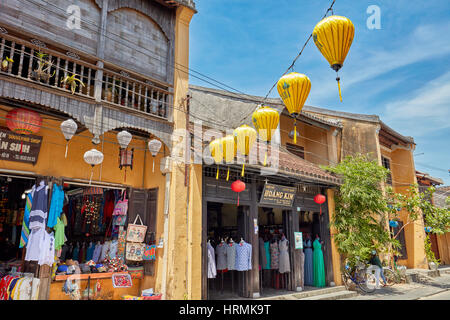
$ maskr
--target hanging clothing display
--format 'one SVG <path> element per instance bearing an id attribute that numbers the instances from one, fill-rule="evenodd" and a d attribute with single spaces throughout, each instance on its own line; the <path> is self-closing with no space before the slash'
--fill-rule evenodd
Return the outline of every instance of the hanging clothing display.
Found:
<path id="1" fill-rule="evenodd" d="M 231 242 L 226 247 L 227 268 L 229 270 L 235 270 L 236 252 L 237 243 Z"/>
<path id="2" fill-rule="evenodd" d="M 32 195 L 33 194 L 29 193 L 26 196 L 26 202 L 24 211 L 24 215 L 22 224 L 21 237 L 20 241 L 19 248 L 22 248 L 27 245 L 30 231 L 29 230 L 29 218 L 31 209 L 32 201 Z"/>
<path id="3" fill-rule="evenodd" d="M 208 259 L 208 278 L 215 278 L 217 274 L 217 272 L 215 262 L 215 254 L 214 249 L 210 243 L 208 241 L 207 245 Z"/>
<path id="4" fill-rule="evenodd" d="M 288 249 L 289 251 L 289 243 L 287 239 L 286 239 L 279 241 L 279 273 L 286 273 L 290 272 L 290 267 L 289 254 Z"/>
<path id="5" fill-rule="evenodd" d="M 216 269 L 219 270 L 223 270 L 227 269 L 227 253 L 226 244 L 224 243 L 220 243 L 216 248 L 217 262 Z"/>
<path id="6" fill-rule="evenodd" d="M 324 261 L 322 249 L 322 245 L 317 237 L 313 244 L 314 251 L 313 255 L 314 281 L 314 286 L 317 287 L 325 287 L 325 274 Z"/>
<path id="7" fill-rule="evenodd" d="M 45 228 L 39 228 L 31 230 L 31 231 L 26 249 L 26 253 L 25 258 L 26 261 L 38 261 L 40 256 L 41 251 L 40 246 L 44 238 L 44 233 L 46 233 Z"/>
<path id="8" fill-rule="evenodd" d="M 265 252 L 264 241 L 260 236 L 259 239 L 259 261 L 260 269 L 262 269 L 265 265 L 266 267 L 267 262 L 267 258 Z"/>
<path id="9" fill-rule="evenodd" d="M 313 273 L 313 257 L 312 244 L 310 239 L 307 239 L 304 243 L 305 262 L 304 263 L 304 285 L 307 286 L 313 286 L 314 282 Z"/>
<path id="10" fill-rule="evenodd" d="M 268 241 L 266 242 L 264 242 L 264 250 L 266 258 L 266 263 L 263 267 L 263 269 L 271 269 L 271 261 L 270 246 L 270 242 Z"/>
<path id="11" fill-rule="evenodd" d="M 236 261 L 235 270 L 240 271 L 247 271 L 252 269 L 252 262 L 251 264 L 252 256 L 252 246 L 244 241 L 241 241 L 236 247 Z"/>
<path id="12" fill-rule="evenodd" d="M 38 187 L 33 186 L 32 191 L 32 198 L 33 198 L 29 221 L 29 229 L 32 230 L 32 229 L 45 228 L 46 224 L 45 223 L 48 213 L 47 204 L 48 201 L 47 196 L 48 187 L 43 180 L 41 181 Z"/>
<path id="13" fill-rule="evenodd" d="M 279 267 L 279 249 L 277 241 L 273 241 L 275 242 L 270 243 L 271 267 L 271 269 L 273 269 L 277 270 Z"/>
<path id="14" fill-rule="evenodd" d="M 53 184 L 51 202 L 48 217 L 47 227 L 52 228 L 56 225 L 57 221 L 57 220 L 60 216 L 62 212 L 64 200 L 64 194 L 63 187 L 58 185 L 59 184 Z"/>
<path id="15" fill-rule="evenodd" d="M 57 222 L 55 226 L 55 250 L 57 250 L 61 249 L 65 242 L 65 236 L 64 231 L 65 227 L 63 221 L 58 218 L 57 217 Z"/>

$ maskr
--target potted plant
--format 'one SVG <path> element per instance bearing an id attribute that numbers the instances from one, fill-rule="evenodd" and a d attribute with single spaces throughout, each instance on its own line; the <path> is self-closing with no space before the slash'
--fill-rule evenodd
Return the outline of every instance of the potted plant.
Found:
<path id="1" fill-rule="evenodd" d="M 73 74 L 70 76 L 66 76 L 63 80 L 62 78 L 61 82 L 66 89 L 69 89 L 69 86 L 73 95 L 74 94 L 77 87 L 77 82 L 79 82 L 81 86 L 85 87 L 84 83 L 80 80 L 81 79 L 76 78 L 77 74 Z"/>
<path id="2" fill-rule="evenodd" d="M 47 82 L 49 78 L 50 78 L 55 75 L 55 71 L 54 69 L 53 74 L 50 74 L 53 63 L 48 59 L 46 59 L 47 54 L 37 52 L 36 55 L 39 58 L 38 63 L 38 68 L 32 71 L 31 75 L 35 80 L 40 81 Z"/>
<path id="3" fill-rule="evenodd" d="M 14 62 L 11 58 L 7 57 L 2 61 L 1 66 L 1 70 L 3 71 L 7 71 L 9 66 L 9 63 L 14 63 Z"/>

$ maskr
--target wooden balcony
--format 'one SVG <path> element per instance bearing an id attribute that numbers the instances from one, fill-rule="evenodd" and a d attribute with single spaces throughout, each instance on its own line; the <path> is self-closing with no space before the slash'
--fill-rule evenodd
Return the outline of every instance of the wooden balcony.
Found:
<path id="1" fill-rule="evenodd" d="M 6 67 L 2 64 L 0 74 L 22 80 L 32 85 L 37 85 L 56 90 L 62 93 L 90 100 L 94 103 L 100 102 L 125 111 L 137 111 L 141 114 L 148 115 L 166 120 L 170 119 L 172 99 L 171 85 L 160 82 L 110 64 L 105 61 L 105 68 L 99 68 L 92 59 L 84 59 L 78 55 L 53 48 L 48 48 L 37 41 L 33 43 L 10 34 L 0 33 L 0 58 L 2 62 L 8 58 L 12 60 Z M 63 80 L 68 76 L 74 76 L 78 80 L 73 87 Z"/>

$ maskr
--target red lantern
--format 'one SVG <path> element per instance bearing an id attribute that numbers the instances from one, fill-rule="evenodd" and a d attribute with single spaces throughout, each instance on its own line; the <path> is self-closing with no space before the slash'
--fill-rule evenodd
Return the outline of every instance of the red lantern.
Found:
<path id="1" fill-rule="evenodd" d="M 320 215 L 322 214 L 321 209 L 321 204 L 322 204 L 326 201 L 326 197 L 325 196 L 321 194 L 317 194 L 314 198 L 314 201 L 318 204 L 320 205 Z"/>
<path id="2" fill-rule="evenodd" d="M 8 112 L 6 116 L 6 125 L 10 130 L 19 134 L 36 134 L 40 129 L 42 123 L 42 119 L 38 113 L 27 109 L 20 108 L 18 109 L 14 109 Z"/>
<path id="3" fill-rule="evenodd" d="M 14 109 L 8 112 L 6 116 L 6 124 L 9 129 L 14 132 L 20 134 L 34 134 L 39 132 L 42 123 L 42 119 L 38 113 L 33 111 L 21 108 L 17 108 L 19 109 Z M 20 153 L 22 153 L 23 142 L 21 141 Z"/>
<path id="4" fill-rule="evenodd" d="M 245 190 L 245 183 L 238 179 L 231 184 L 231 188 L 233 191 L 238 193 L 238 199 L 237 206 L 239 206 L 239 193 Z"/>

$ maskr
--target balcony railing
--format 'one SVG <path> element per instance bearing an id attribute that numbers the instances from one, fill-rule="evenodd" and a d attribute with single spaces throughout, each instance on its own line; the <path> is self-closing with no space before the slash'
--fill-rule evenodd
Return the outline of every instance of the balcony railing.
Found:
<path id="1" fill-rule="evenodd" d="M 137 110 L 147 114 L 166 119 L 169 117 L 171 94 L 168 87 L 164 87 L 155 81 L 141 77 L 132 77 L 125 72 L 119 72 L 105 68 L 100 68 L 93 64 L 80 59 L 75 55 L 69 56 L 60 52 L 40 46 L 8 34 L 0 34 L 0 56 L 2 63 L 0 74 L 7 75 L 54 89 L 82 97 L 95 100 L 96 81 L 102 82 L 97 86 L 101 89 L 100 100 L 106 103 L 124 108 Z M 71 81 L 63 81 L 68 77 L 74 76 L 77 80 Z M 14 62 L 3 63 L 8 58 Z M 102 73 L 101 79 L 96 78 Z"/>

